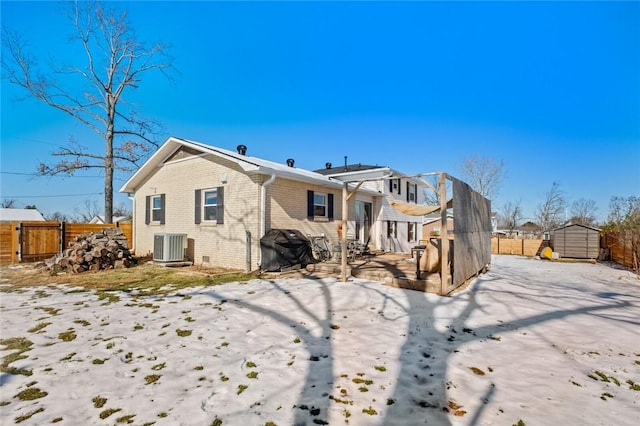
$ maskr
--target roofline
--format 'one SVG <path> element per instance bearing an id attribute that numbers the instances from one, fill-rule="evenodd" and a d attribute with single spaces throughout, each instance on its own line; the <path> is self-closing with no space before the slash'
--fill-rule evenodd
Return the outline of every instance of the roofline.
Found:
<path id="1" fill-rule="evenodd" d="M 238 164 L 247 174 L 252 173 L 271 176 L 274 175 L 278 177 L 324 186 L 332 187 L 337 189 L 343 187 L 343 182 L 321 174 L 303 169 L 292 168 L 292 170 L 280 169 L 270 167 L 251 161 L 249 157 L 240 154 L 234 155 L 212 146 L 193 141 L 175 137 L 169 137 L 149 159 L 126 181 L 118 191 L 122 193 L 134 193 L 142 180 L 151 170 L 164 162 L 174 151 L 180 145 L 189 147 L 207 154 L 211 154 L 228 159 Z M 360 188 L 360 192 L 369 194 L 373 196 L 381 196 L 378 192 Z M 263 160 L 263 162 L 277 164 L 267 160 Z M 307 176 L 311 173 L 317 176 Z M 294 172 L 293 170 L 299 170 L 300 172 Z"/>

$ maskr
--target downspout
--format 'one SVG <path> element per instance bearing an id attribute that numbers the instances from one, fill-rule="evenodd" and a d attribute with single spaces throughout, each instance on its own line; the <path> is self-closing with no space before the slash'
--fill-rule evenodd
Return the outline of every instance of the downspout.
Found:
<path id="1" fill-rule="evenodd" d="M 128 248 L 132 251 L 131 252 L 135 253 L 135 237 L 136 233 L 135 226 L 135 220 L 136 208 L 135 197 L 135 193 L 127 193 L 127 197 L 132 203 L 132 241 L 131 243 L 132 247 Z"/>
<path id="2" fill-rule="evenodd" d="M 262 184 L 261 189 L 261 195 L 260 230 L 260 239 L 264 236 L 266 232 L 266 188 L 274 182 L 276 178 L 276 174 L 272 174 L 270 178 Z M 261 251 L 262 250 L 258 251 L 259 255 L 259 259 L 258 264 L 261 265 Z"/>

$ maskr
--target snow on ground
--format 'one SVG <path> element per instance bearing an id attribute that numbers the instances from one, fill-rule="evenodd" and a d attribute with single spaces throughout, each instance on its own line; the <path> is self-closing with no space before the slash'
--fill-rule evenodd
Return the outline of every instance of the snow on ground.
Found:
<path id="1" fill-rule="evenodd" d="M 3 370 L 0 391 L 0 423 L 86 425 L 90 424 L 223 425 L 307 424 L 356 425 L 512 425 L 521 421 L 527 425 L 636 425 L 640 416 L 640 282 L 631 272 L 602 265 L 550 262 L 510 256 L 494 256 L 492 269 L 459 294 L 448 298 L 385 286 L 378 282 L 295 279 L 261 280 L 171 292 L 167 295 L 116 292 L 102 293 L 64 287 L 34 287 L 0 293 Z M 20 354 L 20 349 L 8 349 L 19 338 L 34 344 Z"/>

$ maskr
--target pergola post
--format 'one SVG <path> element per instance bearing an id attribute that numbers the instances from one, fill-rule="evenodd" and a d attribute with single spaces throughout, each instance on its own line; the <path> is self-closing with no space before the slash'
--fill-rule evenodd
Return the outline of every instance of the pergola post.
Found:
<path id="1" fill-rule="evenodd" d="M 342 211 L 341 230 L 342 228 L 341 237 L 341 282 L 347 282 L 347 277 L 346 273 L 347 265 L 347 233 L 348 203 L 348 182 L 343 182 L 342 199 Z"/>
<path id="2" fill-rule="evenodd" d="M 449 275 L 449 251 L 448 228 L 447 202 L 446 179 L 446 174 L 441 171 L 439 178 L 439 192 L 441 216 L 441 249 L 440 258 L 441 262 L 440 269 L 441 267 L 440 275 L 441 279 L 440 294 L 442 296 L 446 295 L 448 287 Z"/>

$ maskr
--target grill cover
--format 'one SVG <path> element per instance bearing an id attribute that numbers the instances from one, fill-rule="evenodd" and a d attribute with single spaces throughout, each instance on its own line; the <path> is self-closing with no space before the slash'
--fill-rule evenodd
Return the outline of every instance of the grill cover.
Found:
<path id="1" fill-rule="evenodd" d="M 260 239 L 261 253 L 261 270 L 271 272 L 279 271 L 293 266 L 299 264 L 303 267 L 315 262 L 310 241 L 298 230 L 286 229 L 271 229 Z"/>

